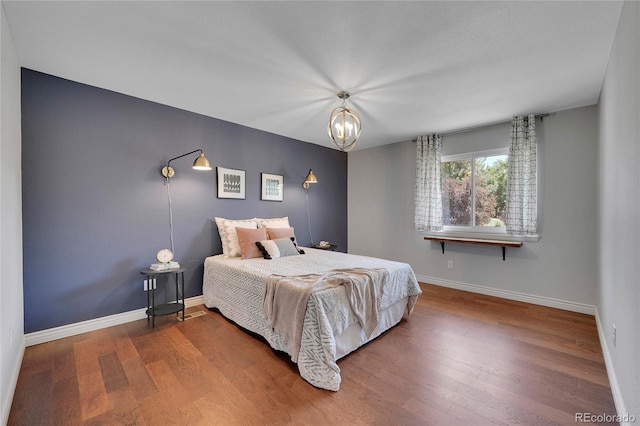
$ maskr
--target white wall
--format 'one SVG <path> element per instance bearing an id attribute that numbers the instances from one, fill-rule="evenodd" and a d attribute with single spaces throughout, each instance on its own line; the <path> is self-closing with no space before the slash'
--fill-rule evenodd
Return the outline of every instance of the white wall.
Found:
<path id="1" fill-rule="evenodd" d="M 0 357 L 0 424 L 5 424 L 7 420 L 24 350 L 23 309 L 22 251 L 21 156 L 20 68 L 9 27 L 5 16 L 4 5 L 0 5 L 1 64 L 0 69 L 0 226 Z"/>
<path id="2" fill-rule="evenodd" d="M 600 102 L 599 182 L 600 248 L 599 292 L 597 307 L 613 370 L 608 374 L 617 378 L 621 398 L 624 402 L 626 412 L 640 418 L 640 188 L 640 2 L 626 2 L 623 7 L 621 19 L 604 81 Z M 617 328 L 617 341 L 614 346 L 612 335 L 613 323 Z"/>
<path id="3" fill-rule="evenodd" d="M 443 256 L 439 243 L 426 241 L 414 231 L 414 199 L 415 144 L 410 141 L 349 153 L 348 206 L 349 215 L 348 228 L 349 252 L 395 259 L 409 263 L 421 280 L 460 288 L 495 289 L 503 293 L 513 292 L 545 298 L 561 306 L 567 301 L 573 310 L 592 311 L 596 301 L 597 257 L 597 108 L 592 106 L 555 113 L 538 123 L 539 159 L 541 193 L 540 204 L 540 241 L 524 243 L 523 247 L 507 249 L 506 261 L 502 260 L 500 249 L 496 247 L 456 244 L 447 244 Z M 447 154 L 509 145 L 510 124 L 506 123 L 443 137 L 443 154 Z M 448 260 L 453 260 L 454 269 L 447 269 Z"/>

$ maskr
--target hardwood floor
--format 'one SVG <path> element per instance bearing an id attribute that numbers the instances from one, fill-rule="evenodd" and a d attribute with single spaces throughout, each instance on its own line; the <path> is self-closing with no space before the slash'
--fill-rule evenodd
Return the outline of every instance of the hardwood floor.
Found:
<path id="1" fill-rule="evenodd" d="M 22 366 L 9 419 L 8 425 L 125 425 L 296 424 L 466 425 L 499 424 L 575 424 L 575 413 L 616 414 L 593 316 L 580 314 L 423 284 L 424 295 L 420 297 L 412 317 L 340 361 L 342 384 L 339 392 L 317 389 L 305 382 L 285 354 L 273 352 L 263 340 L 238 328 L 215 311 L 200 306 L 189 309 L 207 313 L 181 323 L 172 316 L 156 318 L 156 329 L 148 329 L 146 319 L 27 348 Z"/>

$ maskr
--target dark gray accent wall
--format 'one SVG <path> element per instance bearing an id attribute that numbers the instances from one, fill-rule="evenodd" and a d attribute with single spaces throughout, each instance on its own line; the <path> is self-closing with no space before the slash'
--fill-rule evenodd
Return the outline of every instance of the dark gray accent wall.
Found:
<path id="1" fill-rule="evenodd" d="M 329 240 L 344 251 L 347 247 L 347 154 L 338 151 L 44 74 L 22 69 L 22 159 L 25 329 L 27 333 L 146 307 L 146 296 L 139 271 L 154 262 L 157 250 L 170 246 L 168 196 L 160 168 L 171 158 L 201 147 L 213 165 L 246 170 L 246 200 L 217 199 L 216 173 L 191 170 L 195 155 L 174 160 L 176 174 L 171 183 L 175 258 L 187 268 L 185 290 L 186 298 L 202 294 L 203 260 L 209 255 L 221 253 L 221 243 L 213 218 L 289 217 L 301 245 L 309 244 L 305 197 L 301 184 L 309 169 L 313 169 L 319 181 L 308 190 L 313 241 Z M 260 201 L 260 172 L 284 175 L 284 202 Z"/>

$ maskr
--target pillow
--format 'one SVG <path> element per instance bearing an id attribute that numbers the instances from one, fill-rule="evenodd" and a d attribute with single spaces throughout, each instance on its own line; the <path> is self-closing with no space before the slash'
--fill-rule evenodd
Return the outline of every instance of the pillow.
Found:
<path id="1" fill-rule="evenodd" d="M 283 217 L 281 218 L 276 218 L 264 219 L 256 218 L 257 224 L 258 227 L 267 228 L 289 228 L 290 226 L 289 222 L 288 217 Z"/>
<path id="2" fill-rule="evenodd" d="M 289 238 L 289 239 L 293 237 L 293 243 L 297 248 L 297 242 L 295 238 L 294 229 L 293 227 L 287 228 L 272 228 L 268 227 L 266 230 L 269 239 L 273 240 L 283 238 Z"/>
<path id="3" fill-rule="evenodd" d="M 236 231 L 242 259 L 256 258 L 263 257 L 263 255 L 255 243 L 259 241 L 267 239 L 267 232 L 265 228 L 249 229 L 250 228 L 235 227 Z"/>
<path id="4" fill-rule="evenodd" d="M 279 238 L 281 239 L 259 241 L 255 243 L 262 253 L 265 259 L 272 259 L 301 254 L 294 245 L 292 239 L 286 238 Z"/>
<path id="5" fill-rule="evenodd" d="M 257 223 L 256 219 L 234 220 L 226 219 L 218 217 L 214 217 L 217 224 L 222 244 L 223 254 L 228 257 L 237 257 L 241 255 L 240 247 L 238 241 L 236 230 L 237 227 L 255 229 L 257 228 Z"/>

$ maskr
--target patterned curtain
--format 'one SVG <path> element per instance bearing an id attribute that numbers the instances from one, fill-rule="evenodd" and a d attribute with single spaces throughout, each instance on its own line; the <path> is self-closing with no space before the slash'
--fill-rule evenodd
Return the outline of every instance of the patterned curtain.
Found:
<path id="1" fill-rule="evenodd" d="M 441 168 L 441 156 L 442 136 L 435 134 L 427 136 L 421 136 L 417 138 L 415 197 L 415 229 L 421 231 L 439 231 L 443 229 L 443 219 L 440 170 Z"/>
<path id="2" fill-rule="evenodd" d="M 512 119 L 511 139 L 508 162 L 507 183 L 506 230 L 509 235 L 533 235 L 537 233 L 537 192 L 536 159 L 537 146 L 535 128 L 535 115 L 531 114 L 527 117 L 519 116 Z"/>

